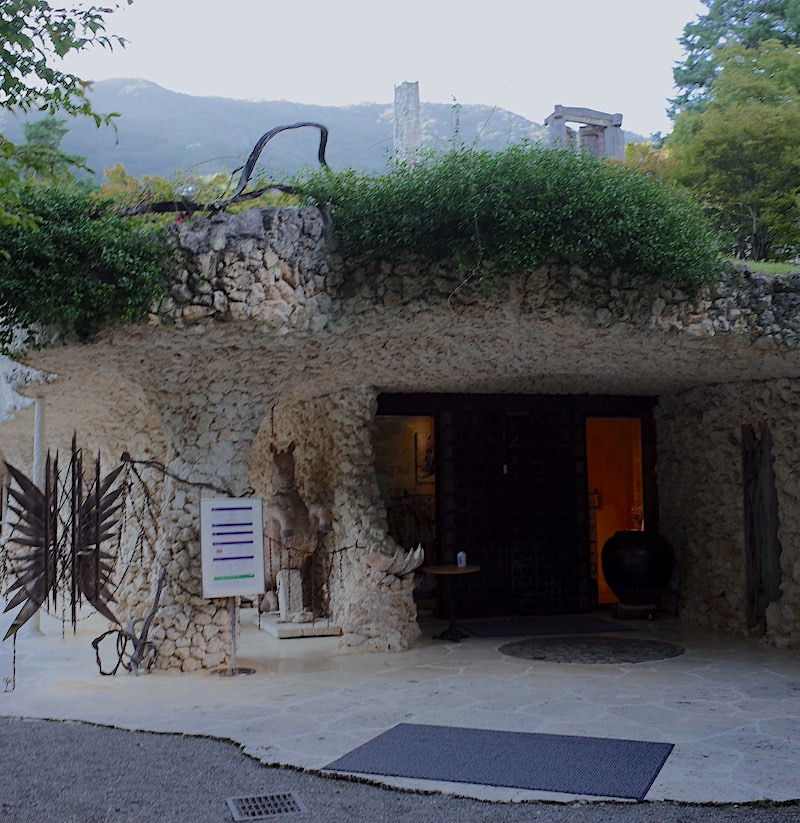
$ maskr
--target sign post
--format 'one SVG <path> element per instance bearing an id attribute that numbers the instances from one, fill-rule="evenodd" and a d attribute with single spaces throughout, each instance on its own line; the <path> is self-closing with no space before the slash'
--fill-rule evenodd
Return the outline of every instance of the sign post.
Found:
<path id="1" fill-rule="evenodd" d="M 262 500 L 253 498 L 207 498 L 201 500 L 200 510 L 201 522 L 201 549 L 203 596 L 209 598 L 228 597 L 231 616 L 231 652 L 229 669 L 217 672 L 231 676 L 254 673 L 255 669 L 237 668 L 236 598 L 242 595 L 252 595 L 265 592 Z"/>

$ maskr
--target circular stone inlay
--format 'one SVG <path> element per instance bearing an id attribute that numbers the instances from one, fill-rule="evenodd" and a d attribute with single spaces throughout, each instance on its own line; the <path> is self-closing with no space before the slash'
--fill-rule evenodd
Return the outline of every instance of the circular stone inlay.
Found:
<path id="1" fill-rule="evenodd" d="M 603 664 L 638 663 L 665 659 L 679 656 L 686 651 L 684 647 L 674 643 L 656 640 L 597 636 L 571 636 L 567 637 L 536 637 L 506 643 L 498 649 L 503 654 L 522 659 L 562 663 Z"/>

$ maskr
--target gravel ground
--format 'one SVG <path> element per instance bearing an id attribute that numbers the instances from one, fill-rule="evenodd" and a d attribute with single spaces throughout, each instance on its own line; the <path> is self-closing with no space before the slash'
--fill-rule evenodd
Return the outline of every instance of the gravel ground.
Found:
<path id="1" fill-rule="evenodd" d="M 524 821 L 586 823 L 617 821 L 624 823 L 767 823 L 800 823 L 800 805 L 761 804 L 728 806 L 705 806 L 664 803 L 550 803 L 496 804 L 435 794 L 398 791 L 281 768 L 265 767 L 242 754 L 238 747 L 223 741 L 166 734 L 135 732 L 71 722 L 0 718 L 0 823 L 126 823 L 130 821 L 212 823 L 225 823 L 233 819 L 224 800 L 229 797 L 294 791 L 308 810 L 303 814 L 274 816 L 270 819 L 311 823 L 342 823 L 404 821 L 411 823 L 488 823 Z"/>

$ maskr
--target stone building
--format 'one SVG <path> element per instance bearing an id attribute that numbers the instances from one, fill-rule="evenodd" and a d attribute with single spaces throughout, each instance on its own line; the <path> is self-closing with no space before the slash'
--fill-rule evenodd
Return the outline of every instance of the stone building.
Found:
<path id="1" fill-rule="evenodd" d="M 169 581 L 152 634 L 160 644 L 159 665 L 187 670 L 217 666 L 226 659 L 229 640 L 228 602 L 201 597 L 198 518 L 200 497 L 213 493 L 270 495 L 271 444 L 294 441 L 298 487 L 306 500 L 323 502 L 333 514 L 333 531 L 322 537 L 312 568 L 313 608 L 342 627 L 341 646 L 353 650 L 403 650 L 418 637 L 417 604 L 436 592 L 414 590 L 414 577 L 385 574 L 364 559 L 422 543 L 429 562 L 452 562 L 459 550 L 482 567 L 461 604 L 463 611 L 482 616 L 582 612 L 611 599 L 596 558 L 605 535 L 619 528 L 657 527 L 676 549 L 677 565 L 665 604 L 689 623 L 735 634 L 756 633 L 777 644 L 800 646 L 800 489 L 796 454 L 800 415 L 800 277 L 741 274 L 698 294 L 644 280 L 555 265 L 500 279 L 488 294 L 435 261 L 405 258 L 370 266 L 343 259 L 333 246 L 323 213 L 316 209 L 256 209 L 191 221 L 175 229 L 187 264 L 150 324 L 108 329 L 92 344 L 55 346 L 27 355 L 27 363 L 59 379 L 22 391 L 46 399 L 48 446 L 64 448 L 76 429 L 83 445 L 113 462 L 125 451 L 143 465 L 159 525 L 151 536 L 155 550 L 127 568 L 117 596 L 120 616 L 140 615 L 149 605 L 162 567 Z M 0 450 L 11 463 L 30 465 L 32 411 L 24 409 L 0 426 Z"/>

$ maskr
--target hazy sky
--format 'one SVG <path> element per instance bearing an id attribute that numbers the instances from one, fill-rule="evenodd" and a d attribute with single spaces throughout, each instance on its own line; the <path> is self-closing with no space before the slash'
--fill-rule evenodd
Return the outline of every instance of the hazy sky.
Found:
<path id="1" fill-rule="evenodd" d="M 495 104 L 541 123 L 557 103 L 623 113 L 625 129 L 644 134 L 671 129 L 664 111 L 672 94 L 672 64 L 682 56 L 677 41 L 685 24 L 706 11 L 700 0 L 393 0 L 168 0 L 137 0 L 109 17 L 109 30 L 130 40 L 125 50 L 96 50 L 72 57 L 67 67 L 84 78 L 142 77 L 175 91 L 192 94 L 341 105 L 363 102 L 391 102 L 394 84 L 418 79 L 422 101 Z"/>

